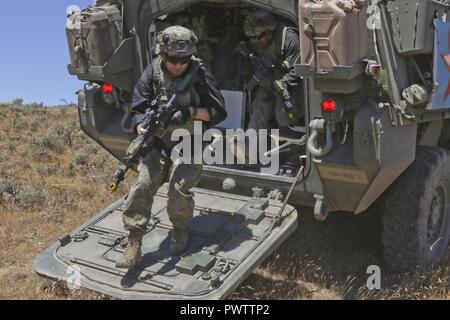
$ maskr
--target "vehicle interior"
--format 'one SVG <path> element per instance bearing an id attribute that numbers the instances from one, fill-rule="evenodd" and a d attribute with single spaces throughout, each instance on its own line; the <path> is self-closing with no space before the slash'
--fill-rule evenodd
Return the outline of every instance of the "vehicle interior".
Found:
<path id="1" fill-rule="evenodd" d="M 258 164 L 249 164 L 247 154 L 236 141 L 236 137 L 226 133 L 226 129 L 247 129 L 252 99 L 252 93 L 245 89 L 249 78 L 245 74 L 245 62 L 235 50 L 239 43 L 248 40 L 243 31 L 243 26 L 246 16 L 255 9 L 239 2 L 222 3 L 203 1 L 194 5 L 186 7 L 170 14 L 159 17 L 150 23 L 149 34 L 152 58 L 158 56 L 156 41 L 156 36 L 166 28 L 173 25 L 180 25 L 193 30 L 199 39 L 197 55 L 214 75 L 220 86 L 225 99 L 228 118 L 216 127 L 222 132 L 222 136 L 217 136 L 211 145 L 215 145 L 220 139 L 224 139 L 223 147 L 228 149 L 236 158 L 236 164 L 216 165 L 234 169 L 259 172 L 264 165 Z M 265 156 L 272 156 L 279 153 L 280 169 L 276 175 L 291 177 L 296 175 L 299 166 L 300 156 L 306 154 L 306 132 L 303 119 L 298 119 L 298 125 L 282 128 L 278 128 L 274 120 L 271 129 L 279 129 L 279 135 L 270 135 Z M 292 22 L 278 15 L 277 20 L 289 26 L 294 26 Z"/>

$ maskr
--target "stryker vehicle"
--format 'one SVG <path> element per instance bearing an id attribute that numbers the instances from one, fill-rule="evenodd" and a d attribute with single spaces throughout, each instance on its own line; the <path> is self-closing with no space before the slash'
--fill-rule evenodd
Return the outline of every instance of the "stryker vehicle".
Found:
<path id="1" fill-rule="evenodd" d="M 130 126 L 130 104 L 134 86 L 144 69 L 157 54 L 156 35 L 168 25 L 182 25 L 194 30 L 200 40 L 198 55 L 213 73 L 223 89 L 228 117 L 218 128 L 224 141 L 230 141 L 225 129 L 245 129 L 251 97 L 240 76 L 241 61 L 232 51 L 244 39 L 243 22 L 247 14 L 255 9 L 265 9 L 276 15 L 278 21 L 299 30 L 301 57 L 295 66 L 296 74 L 303 79 L 303 93 L 306 112 L 303 127 L 281 128 L 279 135 L 271 137 L 272 154 L 279 154 L 280 170 L 269 175 L 262 166 L 232 165 L 209 165 L 204 167 L 201 181 L 196 191 L 196 208 L 190 231 L 192 240 L 186 253 L 179 257 L 171 257 L 168 251 L 171 227 L 166 211 L 166 185 L 155 198 L 152 221 L 144 237 L 142 267 L 124 272 L 114 266 L 126 246 L 127 233 L 123 228 L 121 217 L 125 199 L 119 200 L 71 233 L 63 237 L 35 259 L 34 267 L 39 274 L 56 279 L 68 279 L 78 271 L 82 286 L 124 299 L 224 299 L 269 255 L 297 228 L 298 206 L 313 206 L 315 217 L 323 222 L 331 212 L 343 211 L 361 214 L 373 205 L 383 211 L 383 247 L 385 267 L 397 272 L 424 269 L 439 262 L 447 250 L 450 237 L 449 195 L 450 171 L 450 24 L 446 21 L 450 1 L 442 0 L 205 0 L 107 0 L 70 15 L 67 30 L 71 60 L 69 73 L 88 83 L 78 94 L 80 124 L 85 133 L 119 160 L 123 159 L 133 135 Z M 233 148 L 234 155 L 239 158 L 239 150 Z"/>

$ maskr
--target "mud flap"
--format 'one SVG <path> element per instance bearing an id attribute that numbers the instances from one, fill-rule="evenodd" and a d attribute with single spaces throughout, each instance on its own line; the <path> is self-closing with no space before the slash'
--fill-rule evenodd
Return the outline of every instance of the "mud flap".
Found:
<path id="1" fill-rule="evenodd" d="M 127 232 L 123 229 L 122 218 L 124 199 L 120 200 L 65 237 L 66 241 L 59 241 L 40 254 L 34 261 L 34 268 L 38 274 L 54 279 L 67 280 L 82 287 L 123 299 L 223 299 L 230 295 L 239 284 L 297 228 L 297 211 L 291 206 L 286 206 L 281 225 L 270 232 L 270 225 L 282 206 L 280 202 L 271 200 L 233 195 L 201 189 L 194 189 L 196 206 L 194 216 L 190 226 L 190 243 L 187 251 L 181 256 L 172 257 L 169 252 L 170 239 L 172 226 L 167 215 L 167 187 L 163 186 L 155 198 L 153 209 L 153 218 L 143 239 L 143 262 L 137 267 L 128 271 L 115 268 L 115 264 L 123 252 L 127 241 Z"/>

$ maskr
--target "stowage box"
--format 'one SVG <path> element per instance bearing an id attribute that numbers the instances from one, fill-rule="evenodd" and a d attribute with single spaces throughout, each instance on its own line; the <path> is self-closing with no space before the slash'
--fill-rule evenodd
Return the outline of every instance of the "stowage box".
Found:
<path id="1" fill-rule="evenodd" d="M 312 0 L 300 0 L 299 6 L 300 20 L 300 29 L 305 30 L 301 34 L 301 64 L 316 67 L 317 62 L 317 70 L 327 72 L 332 70 L 336 67 L 340 67 L 344 66 L 348 67 L 360 63 L 367 55 L 368 48 L 367 41 L 367 2 L 364 0 L 326 0 L 322 1 Z M 308 37 L 308 29 L 313 30 Z M 315 59 L 315 50 L 317 50 L 317 59 Z"/>
<path id="2" fill-rule="evenodd" d="M 90 7 L 80 12 L 74 12 L 69 16 L 66 27 L 66 32 L 69 46 L 71 66 L 83 72 L 88 72 L 92 66 L 103 66 L 113 54 L 121 42 L 122 38 L 122 18 L 120 10 L 115 6 L 103 6 L 94 8 Z"/>

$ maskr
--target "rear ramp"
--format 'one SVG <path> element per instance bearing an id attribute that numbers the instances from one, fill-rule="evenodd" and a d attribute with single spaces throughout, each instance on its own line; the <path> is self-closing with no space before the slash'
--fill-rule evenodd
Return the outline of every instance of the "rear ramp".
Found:
<path id="1" fill-rule="evenodd" d="M 172 226 L 167 215 L 167 187 L 163 186 L 155 198 L 153 209 L 153 217 L 143 239 L 143 261 L 138 267 L 129 270 L 115 269 L 115 264 L 124 251 L 127 243 L 127 232 L 123 229 L 122 214 L 125 199 L 121 199 L 70 234 L 63 237 L 38 256 L 34 262 L 34 267 L 37 273 L 53 279 L 66 280 L 78 274 L 80 278 L 78 284 L 82 287 L 123 299 L 200 299 L 223 299 L 230 295 L 243 280 L 297 228 L 297 211 L 291 206 L 285 206 L 281 225 L 270 231 L 270 227 L 281 206 L 281 202 L 259 198 L 252 198 L 200 189 L 195 189 L 196 207 L 190 229 L 190 243 L 188 249 L 182 256 L 172 257 L 169 252 Z"/>

